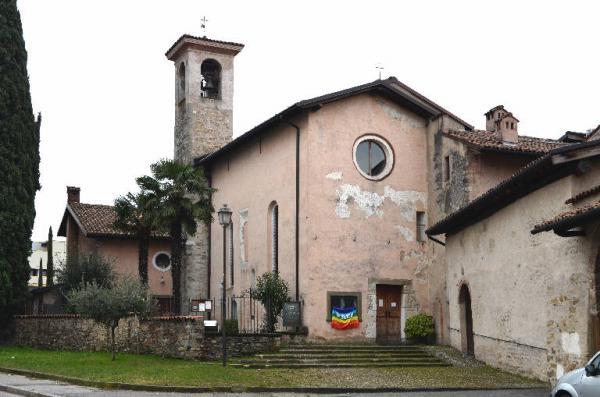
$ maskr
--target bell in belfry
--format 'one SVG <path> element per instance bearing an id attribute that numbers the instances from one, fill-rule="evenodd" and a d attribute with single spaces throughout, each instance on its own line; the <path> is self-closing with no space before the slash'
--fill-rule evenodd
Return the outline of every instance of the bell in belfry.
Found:
<path id="1" fill-rule="evenodd" d="M 214 76 L 205 76 L 204 84 L 204 88 L 208 90 L 213 90 L 216 86 L 215 82 L 214 81 Z"/>

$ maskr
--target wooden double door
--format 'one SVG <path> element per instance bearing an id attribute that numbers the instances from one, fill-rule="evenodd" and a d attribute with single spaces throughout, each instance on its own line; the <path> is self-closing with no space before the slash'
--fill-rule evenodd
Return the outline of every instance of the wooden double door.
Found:
<path id="1" fill-rule="evenodd" d="M 401 315 L 402 311 L 401 307 L 402 289 L 402 285 L 376 285 L 377 302 L 376 329 L 376 338 L 378 343 L 387 344 L 401 343 Z"/>

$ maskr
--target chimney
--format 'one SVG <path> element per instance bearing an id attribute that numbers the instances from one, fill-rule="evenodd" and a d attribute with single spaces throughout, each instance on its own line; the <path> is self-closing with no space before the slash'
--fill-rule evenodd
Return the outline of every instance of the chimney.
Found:
<path id="1" fill-rule="evenodd" d="M 68 200 L 67 198 L 67 203 L 79 203 L 80 201 L 80 189 L 79 187 L 67 186 L 67 194 Z"/>
<path id="2" fill-rule="evenodd" d="M 514 145 L 518 143 L 518 126 L 519 120 L 510 112 L 505 109 L 502 104 L 491 109 L 485 113 L 486 119 L 486 131 L 493 132 L 495 133 L 496 138 L 505 144 Z"/>

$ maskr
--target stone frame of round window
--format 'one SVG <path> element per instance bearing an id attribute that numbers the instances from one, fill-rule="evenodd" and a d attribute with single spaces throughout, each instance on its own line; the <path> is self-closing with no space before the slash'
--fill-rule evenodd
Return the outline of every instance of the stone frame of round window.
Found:
<path id="1" fill-rule="evenodd" d="M 375 181 L 382 180 L 390 174 L 394 165 L 394 153 L 389 143 L 381 137 L 377 135 L 370 134 L 362 136 L 356 140 L 353 146 L 353 161 L 356 168 L 361 175 L 367 179 Z M 357 157 L 357 151 L 359 147 L 364 148 L 366 144 L 369 144 L 368 151 L 383 152 L 385 159 L 385 164 L 382 169 L 375 174 L 371 174 L 370 171 L 374 168 L 373 164 L 370 164 L 365 167 L 364 161 L 361 167 L 361 162 Z M 369 162 L 371 158 L 369 153 Z"/>
<path id="2" fill-rule="evenodd" d="M 162 272 L 166 272 L 170 270 L 171 268 L 171 256 L 168 252 L 160 251 L 153 256 L 152 263 L 154 267 L 158 270 Z M 157 261 L 161 255 L 165 255 L 169 258 L 169 262 L 168 266 L 164 267 L 157 265 Z"/>

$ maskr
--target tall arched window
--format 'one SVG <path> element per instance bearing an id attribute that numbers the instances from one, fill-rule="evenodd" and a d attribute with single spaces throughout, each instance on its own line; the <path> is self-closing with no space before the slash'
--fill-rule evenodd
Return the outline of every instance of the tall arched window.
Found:
<path id="1" fill-rule="evenodd" d="M 234 245 L 233 234 L 233 222 L 231 222 L 228 227 L 229 231 L 229 243 L 228 241 L 229 247 L 229 262 L 230 282 L 230 286 L 234 286 L 234 250 L 233 243 Z"/>
<path id="2" fill-rule="evenodd" d="M 207 59 L 201 64 L 202 84 L 201 88 L 202 92 L 201 93 L 202 97 L 213 99 L 219 99 L 220 97 L 221 69 L 221 65 L 215 60 L 211 59 Z"/>
<path id="3" fill-rule="evenodd" d="M 278 258 L 279 254 L 278 245 L 279 238 L 278 234 L 279 224 L 278 214 L 279 214 L 278 208 L 278 204 L 274 201 L 270 206 L 270 240 L 271 256 L 270 258 L 271 268 L 273 272 L 278 272 Z"/>
<path id="4" fill-rule="evenodd" d="M 185 65 L 182 61 L 179 67 L 178 72 L 178 100 L 185 98 L 186 75 Z"/>

